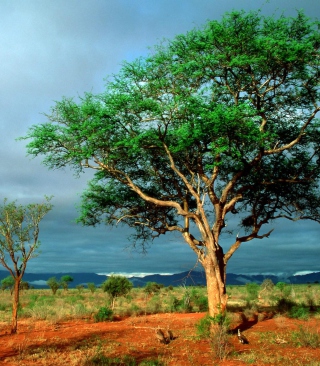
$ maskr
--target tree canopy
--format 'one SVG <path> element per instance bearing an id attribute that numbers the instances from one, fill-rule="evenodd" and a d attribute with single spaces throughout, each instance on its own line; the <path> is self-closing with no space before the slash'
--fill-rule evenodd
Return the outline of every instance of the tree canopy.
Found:
<path id="1" fill-rule="evenodd" d="M 78 173 L 86 168 L 96 169 L 95 176 L 84 193 L 79 221 L 86 225 L 123 223 L 135 228 L 135 241 L 143 244 L 169 231 L 178 231 L 196 254 L 206 273 L 209 295 L 218 284 L 221 294 L 209 303 L 210 314 L 214 313 L 210 304 L 226 302 L 225 273 L 227 262 L 243 242 L 269 236 L 271 231 L 263 231 L 262 227 L 278 218 L 320 220 L 319 176 L 320 172 L 320 124 L 316 117 L 319 110 L 320 43 L 319 22 L 310 20 L 300 11 L 295 18 L 279 17 L 264 17 L 258 12 L 233 12 L 225 15 L 221 21 L 209 21 L 202 29 L 196 29 L 156 46 L 149 56 L 123 65 L 121 71 L 107 81 L 105 92 L 99 95 L 86 94 L 79 100 L 64 98 L 53 107 L 46 123 L 33 126 L 25 138 L 31 139 L 27 147 L 30 155 L 44 155 L 44 163 L 51 169 L 72 166 Z M 225 252 L 219 242 L 220 235 L 225 231 L 228 217 L 238 215 L 238 224 L 242 229 Z"/>
<path id="2" fill-rule="evenodd" d="M 14 284 L 13 311 L 11 333 L 16 333 L 17 329 L 17 314 L 18 310 L 20 286 L 29 260 L 37 255 L 37 250 L 40 246 L 39 235 L 40 230 L 39 225 L 44 216 L 53 208 L 52 204 L 50 203 L 51 197 L 45 196 L 45 201 L 42 203 L 34 203 L 26 205 L 20 205 L 15 202 L 17 201 L 9 202 L 6 198 L 0 208 L 0 264 L 8 270 L 13 280 Z"/>

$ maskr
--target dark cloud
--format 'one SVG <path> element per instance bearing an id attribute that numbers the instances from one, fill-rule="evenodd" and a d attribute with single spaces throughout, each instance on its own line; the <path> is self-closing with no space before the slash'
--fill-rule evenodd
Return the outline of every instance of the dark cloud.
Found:
<path id="1" fill-rule="evenodd" d="M 1 17 L 0 28 L 0 130 L 1 134 L 0 155 L 0 198 L 18 199 L 23 203 L 39 201 L 45 195 L 54 195 L 54 209 L 43 221 L 41 227 L 42 253 L 28 264 L 28 272 L 65 272 L 69 271 L 102 272 L 169 273 L 187 270 L 196 265 L 196 259 L 191 250 L 178 235 L 167 235 L 153 243 L 146 256 L 124 250 L 129 244 L 127 238 L 131 231 L 123 227 L 111 229 L 106 227 L 84 228 L 74 223 L 77 213 L 75 205 L 93 172 L 88 172 L 76 180 L 71 171 L 48 171 L 41 163 L 41 159 L 30 160 L 26 156 L 25 141 L 14 141 L 17 137 L 25 135 L 31 125 L 44 122 L 46 117 L 40 113 L 48 113 L 52 105 L 63 96 L 76 97 L 87 91 L 98 93 L 103 90 L 104 78 L 118 71 L 123 60 L 130 60 L 148 53 L 148 47 L 154 45 L 164 38 L 171 38 L 203 24 L 207 19 L 218 19 L 227 11 L 242 8 L 246 10 L 259 9 L 266 15 L 279 14 L 294 15 L 297 9 L 303 8 L 308 16 L 319 14 L 320 4 L 312 0 L 269 0 L 231 0 L 223 2 L 219 0 L 141 0 L 137 1 L 127 0 L 58 0 L 54 1 L 44 0 L 3 0 L 0 4 Z M 259 240 L 244 244 L 231 260 L 229 270 L 237 273 L 260 272 L 293 272 L 311 269 L 318 270 L 319 242 L 319 227 L 313 223 L 296 223 L 280 222 L 269 239 Z M 227 247 L 233 241 L 233 237 L 223 238 L 223 245 Z"/>

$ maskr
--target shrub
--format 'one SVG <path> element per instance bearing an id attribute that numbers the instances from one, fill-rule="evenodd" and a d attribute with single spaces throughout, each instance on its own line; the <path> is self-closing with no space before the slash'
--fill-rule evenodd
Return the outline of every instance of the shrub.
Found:
<path id="1" fill-rule="evenodd" d="M 158 293 L 164 286 L 155 282 L 147 282 L 147 283 L 143 291 L 149 295 Z"/>
<path id="2" fill-rule="evenodd" d="M 14 286 L 14 280 L 12 276 L 7 276 L 7 277 L 1 280 L 1 286 L 2 290 L 4 290 L 9 289 L 11 294 L 12 294 Z"/>
<path id="3" fill-rule="evenodd" d="M 110 309 L 106 307 L 101 307 L 98 311 L 94 316 L 95 321 L 97 322 L 101 322 L 105 321 L 112 320 L 113 315 L 113 311 Z"/>
<path id="4" fill-rule="evenodd" d="M 155 314 L 161 312 L 162 308 L 162 302 L 160 298 L 156 295 L 148 302 L 147 309 L 146 309 L 148 313 Z"/>
<path id="5" fill-rule="evenodd" d="M 208 300 L 207 296 L 202 294 L 201 292 L 199 293 L 196 288 L 194 288 L 191 290 L 190 297 L 190 302 L 195 306 L 197 306 L 199 311 L 207 311 L 208 309 Z M 192 307 L 189 308 L 192 309 Z"/>
<path id="6" fill-rule="evenodd" d="M 96 287 L 94 283 L 88 283 L 87 285 L 88 289 L 92 292 L 90 293 L 94 293 L 96 291 Z"/>
<path id="7" fill-rule="evenodd" d="M 221 360 L 226 359 L 232 350 L 232 346 L 230 340 L 230 335 L 228 334 L 229 324 L 229 320 L 224 314 L 219 314 L 218 316 L 212 317 L 208 315 L 203 318 L 199 322 L 196 326 L 198 335 L 202 338 L 209 338 L 211 348 L 215 356 Z"/>
<path id="8" fill-rule="evenodd" d="M 258 284 L 254 283 L 247 283 L 245 286 L 247 294 L 246 300 L 247 306 L 247 307 L 251 307 L 250 308 L 255 305 L 256 300 L 257 302 L 258 297 L 258 293 L 260 288 Z"/>
<path id="9" fill-rule="evenodd" d="M 60 286 L 60 284 L 56 279 L 55 277 L 52 277 L 47 280 L 47 284 L 52 291 L 53 294 L 55 295 Z"/>
<path id="10" fill-rule="evenodd" d="M 195 305 L 197 305 L 200 312 L 203 312 L 208 310 L 208 300 L 207 296 L 203 296 L 203 295 L 199 297 L 195 300 Z"/>
<path id="11" fill-rule="evenodd" d="M 275 286 L 280 292 L 282 297 L 286 297 L 290 296 L 291 291 L 291 287 L 286 283 L 282 282 L 278 282 Z"/>
<path id="12" fill-rule="evenodd" d="M 300 305 L 298 306 L 293 306 L 290 310 L 288 314 L 289 317 L 297 319 L 301 319 L 305 320 L 309 318 L 310 313 L 309 309 L 305 306 L 304 305 Z"/>
<path id="13" fill-rule="evenodd" d="M 66 292 L 68 289 L 68 287 L 69 283 L 73 282 L 73 277 L 72 277 L 69 275 L 65 275 L 61 277 L 61 285 Z"/>

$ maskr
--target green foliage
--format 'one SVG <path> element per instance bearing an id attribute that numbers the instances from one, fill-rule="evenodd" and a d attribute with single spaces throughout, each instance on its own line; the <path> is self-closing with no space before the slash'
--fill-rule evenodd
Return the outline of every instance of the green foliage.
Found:
<path id="1" fill-rule="evenodd" d="M 258 284 L 253 282 L 254 283 L 248 283 L 245 285 L 246 289 L 247 292 L 250 299 L 256 299 L 258 296 L 258 294 L 260 287 Z"/>
<path id="2" fill-rule="evenodd" d="M 212 331 L 213 326 L 216 326 L 228 328 L 230 325 L 230 321 L 227 315 L 223 314 L 219 313 L 221 314 L 218 314 L 214 317 L 208 315 L 208 314 L 199 321 L 196 325 L 197 333 L 200 338 L 207 338 L 211 337 Z"/>
<path id="3" fill-rule="evenodd" d="M 70 166 L 78 173 L 86 168 L 93 168 L 96 173 L 83 194 L 79 222 L 85 225 L 122 223 L 134 229 L 131 241 L 133 245 L 141 244 L 144 250 L 153 238 L 174 231 L 181 234 L 202 263 L 227 263 L 242 242 L 269 236 L 271 232 L 260 234 L 264 225 L 283 217 L 291 220 L 308 219 L 320 221 L 319 165 L 320 123 L 317 119 L 319 95 L 319 21 L 310 21 L 301 11 L 294 17 L 265 17 L 259 11 L 253 12 L 234 11 L 225 15 L 220 21 L 208 21 L 205 26 L 158 45 L 149 56 L 123 65 L 119 73 L 107 83 L 105 91 L 99 95 L 86 94 L 77 102 L 71 98 L 63 98 L 54 105 L 46 123 L 32 127 L 25 138 L 30 140 L 26 148 L 32 156 L 44 155 L 44 164 L 53 169 Z M 239 227 L 243 228 L 235 246 L 222 250 L 218 239 L 212 235 L 212 228 L 221 235 Z M 220 273 L 218 290 L 222 295 L 225 289 L 224 274 L 219 266 L 210 273 Z M 225 222 L 230 216 L 232 225 L 226 227 Z M 210 296 L 209 301 L 214 303 L 215 296 Z M 195 227 L 190 234 L 191 223 Z M 239 214 L 237 223 L 234 214 Z"/>
<path id="4" fill-rule="evenodd" d="M 72 282 L 73 282 L 73 277 L 69 275 L 66 275 L 62 276 L 60 280 L 61 286 L 62 286 L 64 290 L 68 290 L 69 283 Z"/>
<path id="5" fill-rule="evenodd" d="M 158 293 L 164 286 L 164 285 L 156 283 L 157 282 L 147 282 L 144 288 L 144 292 L 145 292 L 150 295 Z"/>
<path id="6" fill-rule="evenodd" d="M 278 282 L 275 286 L 280 292 L 280 296 L 283 297 L 288 298 L 290 296 L 291 290 L 291 286 L 286 283 L 282 282 Z"/>
<path id="7" fill-rule="evenodd" d="M 52 277 L 47 280 L 47 284 L 52 291 L 53 294 L 55 295 L 58 289 L 60 288 L 61 284 L 61 283 L 57 281 L 56 277 Z"/>
<path id="8" fill-rule="evenodd" d="M 39 236 L 39 226 L 41 221 L 44 217 L 53 207 L 50 201 L 52 197 L 45 196 L 44 202 L 39 204 L 18 205 L 16 201 L 8 202 L 6 198 L 0 206 L 0 264 L 8 270 L 14 280 L 14 291 L 12 313 L 11 335 L 17 333 L 17 324 L 19 304 L 20 289 L 20 285 L 26 269 L 28 261 L 37 255 L 37 251 L 40 245 Z"/>
<path id="9" fill-rule="evenodd" d="M 1 286 L 2 290 L 10 289 L 11 293 L 12 292 L 14 284 L 14 278 L 11 276 L 7 276 L 7 277 L 1 280 Z"/>
<path id="10" fill-rule="evenodd" d="M 319 332 L 316 332 L 314 328 L 310 329 L 310 327 L 300 325 L 298 331 L 293 331 L 291 337 L 292 340 L 294 344 L 295 345 L 299 347 L 308 347 L 314 349 L 319 348 L 320 346 L 320 336 Z"/>
<path id="11" fill-rule="evenodd" d="M 283 282 L 279 282 L 276 284 L 276 288 L 278 289 L 283 293 L 285 288 L 287 287 L 287 284 Z"/>
<path id="12" fill-rule="evenodd" d="M 94 293 L 96 291 L 96 287 L 94 283 L 88 283 L 87 285 L 88 289 L 92 292 L 90 293 Z"/>
<path id="13" fill-rule="evenodd" d="M 214 317 L 207 315 L 203 318 L 196 324 L 196 328 L 198 336 L 202 339 L 209 339 L 212 350 L 215 356 L 221 360 L 226 359 L 231 352 L 232 348 L 230 341 L 230 336 L 228 332 L 230 324 L 230 322 L 227 316 L 223 314 L 219 314 Z"/>
<path id="14" fill-rule="evenodd" d="M 118 297 L 127 295 L 131 290 L 133 286 L 133 285 L 126 277 L 122 276 L 115 275 L 111 275 L 102 285 L 102 290 L 110 295 L 112 299 L 112 308 L 114 308 L 115 300 Z"/>
<path id="15" fill-rule="evenodd" d="M 101 307 L 98 312 L 94 315 L 94 318 L 96 322 L 100 322 L 112 320 L 113 312 L 112 310 L 106 307 Z"/>
<path id="16" fill-rule="evenodd" d="M 290 308 L 288 314 L 289 317 L 292 318 L 306 320 L 308 319 L 310 315 L 310 311 L 308 307 L 307 307 L 303 304 L 299 304 L 301 305 L 295 305 Z"/>
<path id="17" fill-rule="evenodd" d="M 69 296 L 65 298 L 65 300 L 66 302 L 72 304 L 76 304 L 80 302 L 78 301 L 82 301 L 84 298 L 79 292 L 78 294 Z"/>
<path id="18" fill-rule="evenodd" d="M 96 365 L 103 366 L 164 366 L 163 362 L 160 361 L 156 359 L 154 360 L 144 360 L 138 363 L 137 362 L 132 356 L 124 355 L 126 356 L 114 357 L 108 357 L 103 354 L 100 352 L 97 354 L 89 360 L 85 362 L 84 366 L 92 366 Z"/>
<path id="19" fill-rule="evenodd" d="M 11 260 L 14 270 L 9 272 L 16 278 L 20 277 L 19 281 L 21 281 L 25 271 L 28 261 L 32 258 L 36 256 L 36 252 L 40 244 L 39 239 L 39 226 L 40 222 L 43 218 L 53 207 L 50 202 L 51 197 L 45 197 L 44 202 L 39 204 L 18 205 L 16 201 L 8 202 L 6 198 L 1 206 L 0 204 L 0 262 L 6 269 L 10 268 L 9 262 Z"/>
<path id="20" fill-rule="evenodd" d="M 256 306 L 256 303 L 258 298 L 258 294 L 260 287 L 258 284 L 254 283 L 247 283 L 245 286 L 247 294 L 246 299 L 247 306 L 248 308 L 252 308 Z"/>

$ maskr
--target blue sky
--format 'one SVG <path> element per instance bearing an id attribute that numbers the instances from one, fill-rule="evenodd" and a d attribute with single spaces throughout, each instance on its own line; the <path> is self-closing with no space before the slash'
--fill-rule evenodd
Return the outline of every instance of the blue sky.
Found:
<path id="1" fill-rule="evenodd" d="M 119 70 L 123 60 L 129 61 L 148 53 L 148 48 L 158 43 L 164 38 L 171 38 L 203 24 L 209 19 L 220 19 L 225 12 L 237 9 L 251 10 L 261 8 L 262 14 L 283 14 L 294 17 L 297 9 L 303 9 L 309 17 L 320 16 L 320 2 L 312 0 L 251 0 L 151 0 L 1 0 L 0 5 L 0 82 L 0 152 L 1 156 L 0 173 L 0 198 L 17 199 L 20 203 L 39 202 L 44 195 L 54 195 L 54 208 L 40 224 L 41 254 L 29 262 L 27 269 L 28 273 L 55 272 L 140 273 L 174 273 L 189 270 L 197 264 L 194 254 L 178 235 L 166 235 L 152 244 L 147 255 L 141 255 L 126 249 L 131 245 L 127 238 L 129 231 L 123 227 L 111 229 L 107 227 L 85 228 L 77 225 L 73 222 L 77 215 L 75 206 L 92 173 L 88 171 L 77 180 L 70 171 L 48 171 L 41 163 L 41 159 L 31 159 L 26 156 L 25 141 L 14 141 L 17 137 L 25 135 L 30 126 L 47 121 L 43 113 L 48 113 L 56 100 L 60 100 L 62 96 L 75 97 L 89 91 L 96 93 L 103 91 L 105 78 Z M 320 249 L 320 225 L 312 222 L 291 222 L 281 221 L 272 226 L 276 228 L 269 239 L 257 240 L 243 244 L 229 262 L 228 272 L 239 273 L 285 273 L 292 274 L 299 271 L 320 271 L 319 261 Z M 232 244 L 232 238 L 224 238 L 223 245 Z"/>

